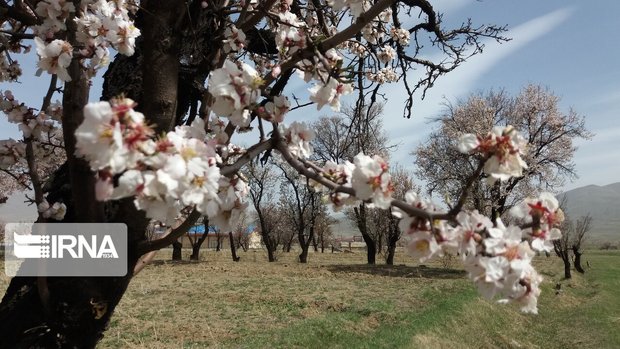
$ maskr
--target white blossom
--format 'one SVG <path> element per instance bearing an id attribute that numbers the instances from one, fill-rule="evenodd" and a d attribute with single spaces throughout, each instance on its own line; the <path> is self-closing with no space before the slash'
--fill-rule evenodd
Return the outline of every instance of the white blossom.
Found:
<path id="1" fill-rule="evenodd" d="M 43 41 L 39 37 L 35 37 L 34 40 L 38 54 L 40 58 L 37 64 L 39 71 L 44 70 L 50 74 L 56 74 L 62 80 L 66 82 L 71 81 L 71 78 L 68 73 L 67 69 L 71 62 L 73 56 L 72 47 L 68 42 L 61 40 L 54 40 L 48 44 Z"/>
<path id="2" fill-rule="evenodd" d="M 355 191 L 357 197 L 362 200 L 371 200 L 376 207 L 385 209 L 389 208 L 392 200 L 393 187 L 390 174 L 388 172 L 388 164 L 379 156 L 370 157 L 362 153 L 360 153 L 354 157 L 354 162 L 355 168 L 352 174 L 352 187 Z"/>
<path id="3" fill-rule="evenodd" d="M 290 126 L 286 127 L 282 126 L 282 134 L 288 146 L 289 151 L 296 157 L 307 158 L 311 155 L 313 151 L 311 143 L 315 136 L 314 131 L 308 127 L 308 125 L 304 122 L 293 122 Z"/>

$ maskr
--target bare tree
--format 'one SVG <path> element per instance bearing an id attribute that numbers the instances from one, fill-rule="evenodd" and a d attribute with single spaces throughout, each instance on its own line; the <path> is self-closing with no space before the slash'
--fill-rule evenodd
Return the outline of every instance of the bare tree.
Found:
<path id="1" fill-rule="evenodd" d="M 393 265 L 395 252 L 397 244 L 401 237 L 401 232 L 398 226 L 398 219 L 392 214 L 391 210 L 383 210 L 390 214 L 382 221 L 386 232 L 385 235 L 385 252 L 386 264 Z M 394 185 L 394 197 L 402 199 L 404 198 L 406 193 L 411 190 L 419 190 L 413 182 L 413 175 L 403 167 L 396 167 L 392 172 L 392 177 Z"/>
<path id="2" fill-rule="evenodd" d="M 247 223 L 249 219 L 248 213 L 243 213 L 237 223 L 232 232 L 233 234 L 233 239 L 236 249 L 241 248 L 245 253 L 249 248 L 250 238 L 250 234 L 249 227 Z"/>
<path id="3" fill-rule="evenodd" d="M 286 180 L 281 186 L 280 197 L 280 207 L 282 207 L 288 221 L 295 230 L 297 234 L 297 240 L 300 246 L 301 250 L 299 257 L 300 263 L 307 263 L 308 250 L 314 238 L 316 229 L 316 225 L 318 218 L 325 209 L 321 199 L 322 194 L 314 190 L 311 186 L 307 178 L 303 178 L 293 169 L 283 163 L 275 163 L 280 169 Z"/>
<path id="4" fill-rule="evenodd" d="M 561 238 L 553 242 L 556 255 L 562 259 L 564 267 L 564 279 L 571 279 L 571 264 L 570 247 L 571 249 L 570 240 L 570 236 L 567 232 L 573 229 L 572 222 L 569 220 L 564 220 L 562 227 L 562 234 Z"/>
<path id="5" fill-rule="evenodd" d="M 277 185 L 277 180 L 273 172 L 273 166 L 270 160 L 261 164 L 254 162 L 249 163 L 246 167 L 246 173 L 249 180 L 249 187 L 251 200 L 257 216 L 263 243 L 267 250 L 269 263 L 276 261 L 275 252 L 278 245 L 274 237 L 274 231 L 277 221 L 272 220 L 276 217 L 271 214 L 276 205 L 268 200 L 273 197 L 275 189 Z"/>
<path id="6" fill-rule="evenodd" d="M 203 217 L 201 224 L 205 230 L 199 237 L 196 231 L 194 234 L 187 234 L 187 236 L 192 248 L 192 252 L 190 256 L 190 260 L 196 260 L 196 261 L 200 260 L 200 251 L 201 247 L 208 237 L 209 229 L 209 221 L 207 217 Z"/>
<path id="7" fill-rule="evenodd" d="M 317 217 L 315 223 L 315 235 L 316 239 L 315 250 L 316 251 L 320 250 L 321 253 L 324 253 L 326 247 L 328 247 L 333 239 L 333 233 L 331 227 L 331 225 L 337 222 L 329 213 L 326 206 L 322 205 L 321 211 Z"/>
<path id="8" fill-rule="evenodd" d="M 498 181 L 493 185 L 488 185 L 483 174 L 471 187 L 469 198 L 465 206 L 495 218 L 502 216 L 517 201 L 531 194 L 536 188 L 551 191 L 561 187 L 567 179 L 576 177 L 573 159 L 576 148 L 574 141 L 578 139 L 589 139 L 592 135 L 585 127 L 585 119 L 572 110 L 565 114 L 558 107 L 559 98 L 546 89 L 536 85 L 528 85 L 517 96 L 511 97 L 503 90 L 470 96 L 466 101 L 460 101 L 455 105 L 447 104 L 443 114 L 437 119 L 438 127 L 420 147 L 413 152 L 416 157 L 417 175 L 427 182 L 426 189 L 432 194 L 438 194 L 451 209 L 459 196 L 459 188 L 464 186 L 468 178 L 476 171 L 478 160 L 458 152 L 457 143 L 460 135 L 466 133 L 480 134 L 482 130 L 488 130 L 495 126 L 511 125 L 526 138 L 529 144 L 528 153 L 524 159 L 528 164 L 528 169 L 524 171 L 523 176 L 503 182 Z"/>
<path id="9" fill-rule="evenodd" d="M 581 257 L 583 253 L 581 249 L 582 245 L 587 233 L 591 230 L 592 215 L 588 214 L 585 216 L 583 216 L 578 219 L 574 226 L 574 230 L 571 243 L 571 249 L 573 253 L 574 257 L 574 264 L 575 270 L 581 273 L 585 272 L 581 264 Z M 568 235 L 567 232 L 562 232 Z"/>
<path id="10" fill-rule="evenodd" d="M 571 278 L 571 259 L 576 271 L 583 274 L 585 271 L 581 264 L 582 249 L 582 244 L 591 228 L 592 216 L 588 214 L 574 221 L 567 215 L 561 227 L 562 237 L 554 242 L 554 250 L 557 256 L 563 260 L 565 278 Z M 562 202 L 562 206 L 565 206 L 565 198 Z"/>
<path id="11" fill-rule="evenodd" d="M 221 250 L 223 247 L 223 241 L 226 235 L 225 233 L 221 231 L 220 227 L 214 226 L 214 228 L 213 228 L 216 241 L 216 248 L 215 246 L 216 252 L 222 251 Z"/>

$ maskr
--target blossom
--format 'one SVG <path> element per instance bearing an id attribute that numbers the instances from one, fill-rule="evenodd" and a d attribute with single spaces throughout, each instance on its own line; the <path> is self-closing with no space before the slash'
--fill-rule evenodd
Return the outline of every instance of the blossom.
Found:
<path id="1" fill-rule="evenodd" d="M 258 109 L 258 113 L 260 117 L 268 121 L 272 121 L 280 123 L 284 121 L 284 116 L 290 108 L 290 103 L 285 96 L 275 96 L 272 101 L 267 102 L 264 107 Z"/>
<path id="2" fill-rule="evenodd" d="M 129 167 L 133 167 L 139 161 L 145 157 L 142 147 L 154 132 L 144 122 L 144 115 L 132 109 L 135 104 L 131 99 L 120 99 L 107 102 L 88 103 L 84 109 L 84 121 L 76 131 L 76 154 L 87 159 L 94 170 L 101 170 L 107 167 L 114 173 L 119 173 Z"/>
<path id="3" fill-rule="evenodd" d="M 59 221 L 63 219 L 66 213 L 66 206 L 64 203 L 56 202 L 51 206 L 44 198 L 43 201 L 38 204 L 37 208 L 42 217 L 46 218 L 50 218 Z"/>
<path id="4" fill-rule="evenodd" d="M 396 55 L 396 51 L 390 46 L 388 45 L 384 45 L 380 50 L 377 55 L 377 56 L 382 63 L 388 63 L 393 60 Z"/>
<path id="5" fill-rule="evenodd" d="M 54 40 L 48 44 L 36 36 L 34 39 L 36 45 L 37 53 L 40 58 L 37 64 L 39 71 L 44 70 L 50 74 L 57 74 L 60 79 L 66 82 L 71 81 L 71 78 L 68 73 L 67 68 L 70 64 L 73 56 L 72 47 L 68 42 L 61 40 Z"/>
<path id="6" fill-rule="evenodd" d="M 549 252 L 553 249 L 553 245 L 552 241 L 561 238 L 561 232 L 556 226 L 564 220 L 564 215 L 559 206 L 558 201 L 553 194 L 547 192 L 543 192 L 536 198 L 527 198 L 510 210 L 510 214 L 515 217 L 529 223 L 536 222 L 537 224 L 525 230 L 532 238 L 532 248 L 537 251 L 542 251 Z"/>
<path id="7" fill-rule="evenodd" d="M 314 139 L 315 135 L 314 131 L 308 127 L 308 125 L 304 122 L 296 122 L 298 121 L 292 123 L 289 127 L 282 126 L 282 134 L 288 146 L 289 151 L 296 157 L 307 158 L 312 154 L 313 150 L 310 142 Z"/>
<path id="8" fill-rule="evenodd" d="M 226 38 L 224 41 L 224 48 L 225 52 L 236 52 L 245 47 L 246 43 L 246 36 L 244 32 L 233 25 L 231 25 L 225 29 L 224 34 Z"/>
<path id="9" fill-rule="evenodd" d="M 213 110 L 217 115 L 227 117 L 235 126 L 246 127 L 250 124 L 250 114 L 247 108 L 253 105 L 256 101 L 260 94 L 260 88 L 263 81 L 255 70 L 247 64 L 243 63 L 238 66 L 230 60 L 226 60 L 222 68 L 217 69 L 212 72 L 209 79 L 209 91 L 215 100 L 212 106 Z"/>
<path id="10" fill-rule="evenodd" d="M 458 147 L 461 152 L 466 153 L 478 152 L 484 155 L 487 159 L 484 166 L 484 172 L 489 175 L 488 182 L 493 183 L 497 180 L 505 181 L 512 177 L 518 177 L 522 176 L 522 171 L 527 168 L 527 165 L 520 155 L 525 155 L 525 150 L 527 143 L 523 137 L 510 125 L 505 127 L 494 127 L 492 131 L 484 137 L 467 134 L 462 135 L 459 139 Z"/>
<path id="11" fill-rule="evenodd" d="M 321 176 L 340 186 L 351 188 L 352 175 L 355 167 L 351 162 L 347 161 L 341 164 L 338 164 L 332 161 L 327 161 L 321 172 Z M 355 197 L 343 192 L 330 192 L 328 197 L 336 211 L 340 210 L 345 205 L 352 204 L 358 200 Z M 311 184 L 315 187 L 317 191 L 321 191 L 323 187 L 319 184 L 311 180 Z"/>
<path id="12" fill-rule="evenodd" d="M 202 212 L 207 214 L 210 220 L 222 230 L 227 231 L 232 230 L 239 220 L 242 214 L 249 205 L 246 198 L 249 193 L 249 188 L 245 182 L 238 175 L 231 178 L 220 177 L 219 186 L 218 200 L 213 200 L 202 207 Z"/>
<path id="13" fill-rule="evenodd" d="M 355 192 L 356 197 L 362 200 L 371 200 L 376 207 L 385 209 L 389 208 L 392 200 L 393 187 L 390 174 L 388 172 L 388 164 L 379 156 L 370 157 L 360 152 L 359 154 L 354 157 L 354 162 L 355 168 L 352 174 L 352 180 L 351 184 Z"/>
<path id="14" fill-rule="evenodd" d="M 19 64 L 16 60 L 10 60 L 4 52 L 0 52 L 0 82 L 8 81 L 9 82 L 16 81 L 22 74 L 22 70 Z"/>
<path id="15" fill-rule="evenodd" d="M 407 46 L 409 44 L 410 38 L 410 34 L 408 30 L 401 28 L 392 28 L 390 32 L 392 39 L 399 43 L 399 44 L 403 46 Z"/>
<path id="16" fill-rule="evenodd" d="M 19 162 L 25 155 L 25 145 L 23 142 L 19 142 L 12 139 L 6 140 L 0 140 L 0 169 L 4 170 L 8 170 L 12 166 Z"/>
<path id="17" fill-rule="evenodd" d="M 35 11 L 38 17 L 42 19 L 41 23 L 33 28 L 35 33 L 42 38 L 52 38 L 56 32 L 66 30 L 65 20 L 66 20 L 71 12 L 75 12 L 75 7 L 71 1 L 61 0 L 45 0 L 37 3 Z"/>
<path id="18" fill-rule="evenodd" d="M 310 93 L 311 93 L 310 100 L 317 103 L 317 110 L 320 110 L 325 104 L 329 104 L 334 111 L 340 111 L 340 96 L 348 94 L 352 92 L 353 88 L 352 84 L 339 82 L 336 78 L 329 78 L 325 84 L 318 84 L 309 89 Z"/>
<path id="19" fill-rule="evenodd" d="M 351 15 L 356 18 L 364 12 L 370 8 L 371 3 L 367 0 L 327 0 L 328 4 L 333 7 L 334 10 L 338 11 L 348 7 L 350 8 Z"/>
<path id="20" fill-rule="evenodd" d="M 483 233 L 494 227 L 491 221 L 488 217 L 481 215 L 477 210 L 472 212 L 467 212 L 463 211 L 458 213 L 456 219 L 458 224 L 454 229 L 458 243 L 458 251 L 463 260 L 464 259 L 480 252 Z"/>
<path id="21" fill-rule="evenodd" d="M 407 253 L 417 260 L 423 262 L 433 257 L 434 256 L 442 253 L 442 250 L 440 246 L 433 235 L 430 231 L 420 231 L 413 234 L 410 234 L 405 237 L 406 243 L 406 249 Z"/>
<path id="22" fill-rule="evenodd" d="M 387 83 L 395 82 L 398 80 L 398 76 L 394 69 L 390 67 L 384 67 L 377 71 L 370 71 L 366 73 L 367 79 L 376 82 L 380 84 Z"/>
<path id="23" fill-rule="evenodd" d="M 289 11 L 287 11 L 278 14 L 278 21 L 276 31 L 275 41 L 281 55 L 288 55 L 292 54 L 306 46 L 306 23 L 298 19 L 296 15 Z"/>

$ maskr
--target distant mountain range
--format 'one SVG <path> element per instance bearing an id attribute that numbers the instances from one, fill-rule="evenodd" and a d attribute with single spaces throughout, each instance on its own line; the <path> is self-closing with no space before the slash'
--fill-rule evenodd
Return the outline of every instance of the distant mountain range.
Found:
<path id="1" fill-rule="evenodd" d="M 574 220 L 589 213 L 593 216 L 590 242 L 599 242 L 603 241 L 616 242 L 620 242 L 620 182 L 602 186 L 590 185 L 574 189 L 558 195 L 558 199 L 567 198 L 566 209 L 566 213 Z"/>

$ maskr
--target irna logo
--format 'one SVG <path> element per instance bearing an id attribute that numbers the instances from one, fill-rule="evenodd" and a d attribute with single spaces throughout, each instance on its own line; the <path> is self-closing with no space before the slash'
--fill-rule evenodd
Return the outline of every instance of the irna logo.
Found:
<path id="1" fill-rule="evenodd" d="M 5 226 L 6 236 L 4 259 L 4 268 L 7 275 L 13 276 L 126 276 L 128 255 L 127 250 L 127 225 L 119 223 L 9 223 Z"/>
<path id="2" fill-rule="evenodd" d="M 120 258 L 110 235 L 104 235 L 101 237 L 94 235 L 87 236 L 81 235 L 76 236 L 72 235 L 24 235 L 14 232 L 13 238 L 14 244 L 13 251 L 14 255 L 18 258 L 84 258 L 85 255 L 91 258 Z"/>

